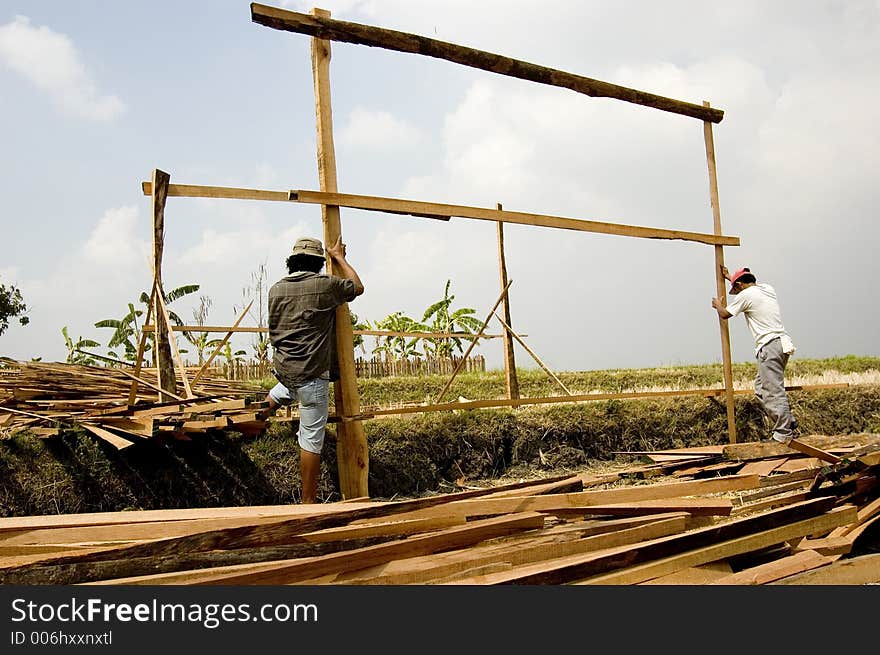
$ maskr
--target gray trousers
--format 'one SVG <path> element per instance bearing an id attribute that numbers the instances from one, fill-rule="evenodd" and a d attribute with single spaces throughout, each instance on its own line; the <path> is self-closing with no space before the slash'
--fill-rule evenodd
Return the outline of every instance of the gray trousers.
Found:
<path id="1" fill-rule="evenodd" d="M 763 407 L 772 427 L 772 438 L 783 443 L 787 443 L 793 438 L 793 431 L 797 424 L 793 416 L 784 384 L 784 371 L 789 358 L 788 354 L 783 353 L 780 339 L 776 338 L 762 347 L 758 352 L 756 357 L 758 370 L 755 380 L 755 392 Z"/>

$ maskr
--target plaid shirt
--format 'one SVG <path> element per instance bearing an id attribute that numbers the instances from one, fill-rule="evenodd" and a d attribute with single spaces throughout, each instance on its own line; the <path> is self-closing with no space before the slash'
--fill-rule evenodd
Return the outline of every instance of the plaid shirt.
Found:
<path id="1" fill-rule="evenodd" d="M 290 389 L 329 372 L 331 381 L 339 379 L 335 332 L 335 311 L 338 306 L 356 298 L 355 286 L 352 280 L 332 276 L 301 271 L 281 279 L 270 288 L 268 296 L 268 316 L 270 340 L 274 350 L 273 362 L 276 376 L 280 382 Z"/>

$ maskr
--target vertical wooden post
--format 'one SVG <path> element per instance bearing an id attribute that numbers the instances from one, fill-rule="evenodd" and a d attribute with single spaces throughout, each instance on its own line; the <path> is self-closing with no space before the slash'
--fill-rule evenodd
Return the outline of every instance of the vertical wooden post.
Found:
<path id="1" fill-rule="evenodd" d="M 519 399 L 520 395 L 516 370 L 513 343 L 511 332 L 505 327 L 503 331 L 503 340 L 505 371 L 506 390 L 508 399 Z M 504 221 L 497 221 L 497 233 L 500 279 L 501 289 L 507 289 L 508 281 L 504 245 Z M 503 297 L 502 312 L 506 325 L 511 326 L 509 292 L 506 292 Z M 497 210 L 502 210 L 502 204 L 497 202 Z"/>
<path id="2" fill-rule="evenodd" d="M 337 414 L 344 419 L 337 424 L 337 461 L 340 489 L 343 499 L 369 496 L 368 487 L 368 446 L 362 422 L 344 418 L 361 414 L 354 357 L 353 333 L 348 305 L 344 304 L 337 308 L 335 325 L 340 374 L 340 380 L 334 384 L 334 394 Z M 317 154 L 320 191 L 337 193 L 337 178 L 333 134 L 329 68 L 331 55 L 330 40 L 311 38 L 311 52 L 317 123 Z M 332 245 L 341 234 L 339 206 L 322 205 L 322 221 L 325 246 Z M 311 15 L 329 18 L 331 12 L 314 7 Z M 328 258 L 328 266 L 332 274 L 332 263 Z"/>
<path id="3" fill-rule="evenodd" d="M 729 439 L 730 443 L 736 443 L 737 438 L 735 420 L 735 402 L 733 385 L 729 330 L 727 321 L 719 317 L 721 335 L 723 366 L 723 373 L 726 401 Z M 704 121 L 704 138 L 709 175 L 710 199 L 714 222 L 714 234 L 722 235 L 713 132 L 711 122 Z M 726 306 L 726 281 L 722 274 L 721 269 L 724 264 L 723 246 L 717 244 L 714 248 L 715 258 L 715 270 L 717 290 L 717 296 Z M 710 106 L 708 101 L 704 101 L 703 106 L 708 108 Z"/>
<path id="4" fill-rule="evenodd" d="M 155 168 L 152 174 L 152 187 L 151 192 L 153 223 L 153 256 L 154 294 L 164 294 L 162 280 L 162 262 L 164 243 L 164 211 L 170 178 L 170 174 Z M 176 382 L 171 350 L 169 340 L 170 335 L 166 324 L 158 318 L 158 311 L 156 315 L 154 338 L 154 349 L 159 387 L 163 390 L 176 394 Z M 172 400 L 171 396 L 160 393 L 160 402 Z"/>

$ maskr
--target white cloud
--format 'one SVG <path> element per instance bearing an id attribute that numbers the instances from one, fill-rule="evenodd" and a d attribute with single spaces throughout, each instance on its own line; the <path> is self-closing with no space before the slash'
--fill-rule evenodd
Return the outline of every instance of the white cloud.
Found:
<path id="1" fill-rule="evenodd" d="M 380 150 L 386 151 L 417 147 L 424 139 L 424 135 L 416 128 L 404 120 L 400 119 L 385 111 L 376 111 L 357 106 L 349 115 L 347 122 L 340 131 L 339 137 L 340 143 L 351 147 Z"/>
<path id="2" fill-rule="evenodd" d="M 110 121 L 118 117 L 125 109 L 124 103 L 114 95 L 101 95 L 70 38 L 45 26 L 33 27 L 27 17 L 18 16 L 11 22 L 0 26 L 0 58 L 12 69 L 23 76 L 46 93 L 68 113 L 96 121 Z"/>
<path id="3" fill-rule="evenodd" d="M 96 266 L 112 266 L 116 267 L 135 261 L 139 264 L 148 260 L 149 251 L 147 242 L 137 238 L 135 230 L 139 215 L 138 208 L 133 205 L 108 210 L 101 218 L 83 245 L 81 253 L 85 263 Z"/>

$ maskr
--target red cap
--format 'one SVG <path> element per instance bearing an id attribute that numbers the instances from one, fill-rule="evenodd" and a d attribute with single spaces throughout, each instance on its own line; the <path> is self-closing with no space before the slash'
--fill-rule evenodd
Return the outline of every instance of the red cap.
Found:
<path id="1" fill-rule="evenodd" d="M 748 267 L 746 267 L 738 270 L 730 276 L 731 289 L 729 293 L 733 293 L 733 284 L 742 277 L 746 275 L 753 275 Z"/>

